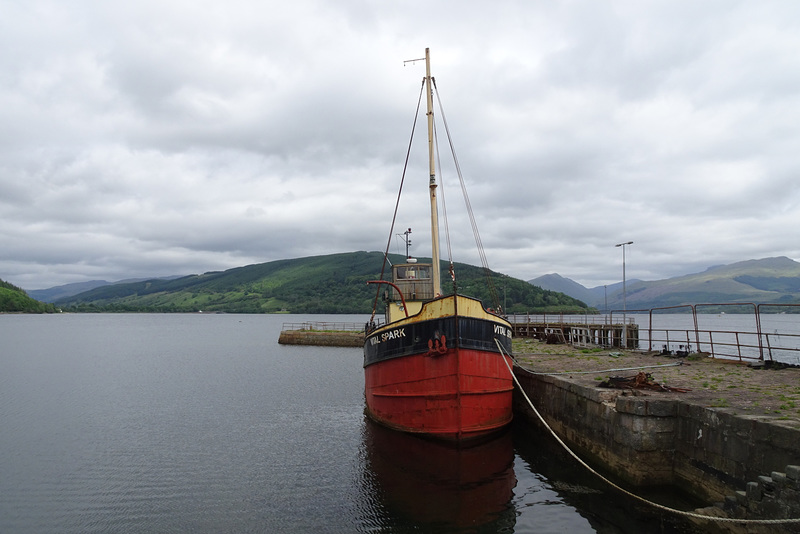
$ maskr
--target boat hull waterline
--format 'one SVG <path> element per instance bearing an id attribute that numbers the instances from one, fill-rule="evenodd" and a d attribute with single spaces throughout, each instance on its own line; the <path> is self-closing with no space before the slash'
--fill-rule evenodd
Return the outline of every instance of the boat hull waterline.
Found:
<path id="1" fill-rule="evenodd" d="M 377 328 L 366 335 L 364 353 L 366 409 L 369 417 L 381 424 L 398 430 L 454 441 L 467 441 L 487 436 L 505 427 L 512 419 L 511 335 L 511 325 L 500 317 L 482 309 L 479 301 L 463 296 L 447 296 L 425 303 L 419 313 Z"/>

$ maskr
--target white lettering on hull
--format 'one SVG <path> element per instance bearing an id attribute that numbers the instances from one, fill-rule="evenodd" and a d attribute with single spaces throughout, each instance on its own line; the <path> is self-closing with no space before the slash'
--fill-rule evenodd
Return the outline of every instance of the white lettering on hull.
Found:
<path id="1" fill-rule="evenodd" d="M 494 332 L 496 335 L 500 335 L 504 336 L 508 338 L 512 338 L 512 330 L 501 325 L 494 325 Z"/>
<path id="2" fill-rule="evenodd" d="M 404 328 L 399 328 L 385 332 L 378 336 L 370 337 L 370 344 L 374 346 L 375 345 L 394 339 L 401 338 L 405 338 L 405 332 Z"/>

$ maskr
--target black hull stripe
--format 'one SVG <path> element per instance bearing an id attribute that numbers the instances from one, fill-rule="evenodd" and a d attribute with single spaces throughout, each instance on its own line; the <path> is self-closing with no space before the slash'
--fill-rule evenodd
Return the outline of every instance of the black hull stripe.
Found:
<path id="1" fill-rule="evenodd" d="M 431 355 L 436 354 L 436 341 L 445 336 L 447 349 L 457 347 L 465 349 L 497 353 L 500 352 L 495 341 L 496 338 L 507 354 L 511 355 L 511 332 L 504 323 L 483 319 L 461 316 L 457 317 L 459 338 L 456 345 L 456 317 L 449 316 L 416 322 L 411 322 L 396 326 L 386 325 L 368 334 L 365 340 L 364 367 L 391 359 L 420 354 L 427 354 L 430 350 L 429 340 L 434 344 L 434 351 Z"/>

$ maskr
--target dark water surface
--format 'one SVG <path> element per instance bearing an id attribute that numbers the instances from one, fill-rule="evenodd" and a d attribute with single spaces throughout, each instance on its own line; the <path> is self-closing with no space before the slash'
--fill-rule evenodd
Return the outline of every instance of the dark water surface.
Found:
<path id="1" fill-rule="evenodd" d="M 276 343 L 282 322 L 310 320 L 363 321 L 359 316 L 292 316 L 169 314 L 0 315 L 0 533 L 182 532 L 685 532 L 687 525 L 632 503 L 586 473 L 548 439 L 520 425 L 496 440 L 474 449 L 458 450 L 388 431 L 369 423 L 364 416 L 362 354 L 360 349 L 281 346 Z"/>

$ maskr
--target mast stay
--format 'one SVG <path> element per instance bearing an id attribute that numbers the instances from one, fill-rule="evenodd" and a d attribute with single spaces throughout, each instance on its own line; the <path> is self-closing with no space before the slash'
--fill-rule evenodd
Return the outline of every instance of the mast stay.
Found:
<path id="1" fill-rule="evenodd" d="M 463 176 L 445 115 L 436 83 L 434 78 L 432 80 L 434 89 L 436 92 L 437 103 L 442 116 L 442 121 L 453 161 L 460 185 L 467 213 L 470 221 L 473 234 L 486 280 L 492 302 L 496 310 L 500 311 L 502 308 L 498 294 L 488 264 L 488 262 L 482 242 Z M 446 224 L 446 230 L 448 233 L 448 244 L 449 242 L 449 228 Z M 452 271 L 452 256 L 450 260 Z"/>
<path id="2" fill-rule="evenodd" d="M 501 310 L 500 302 L 493 281 L 472 209 L 444 112 L 435 79 L 431 75 L 429 47 L 425 49 L 425 58 L 408 60 L 403 63 L 420 61 L 424 59 L 426 64 L 426 73 L 422 83 L 422 90 L 426 93 L 429 172 L 429 187 L 431 222 L 432 281 L 434 298 L 442 295 L 441 284 L 441 269 L 439 223 L 435 156 L 438 152 L 438 145 L 435 141 L 436 133 L 434 118 L 434 91 L 436 91 L 436 101 L 442 114 L 442 120 L 467 210 L 491 298 L 496 310 Z M 414 123 L 406 157 L 400 188 L 391 227 L 389 240 L 385 254 L 380 279 L 383 279 L 389 248 L 394 230 L 399 202 L 408 165 L 414 130 L 421 102 L 418 102 Z M 452 252 L 449 252 L 450 272 L 454 280 L 454 294 L 456 291 L 453 269 Z M 371 317 L 375 316 L 380 290 L 377 290 Z M 449 249 L 449 228 L 446 223 L 446 231 L 448 235 L 448 251 Z M 442 193 L 444 203 L 444 190 Z"/>

